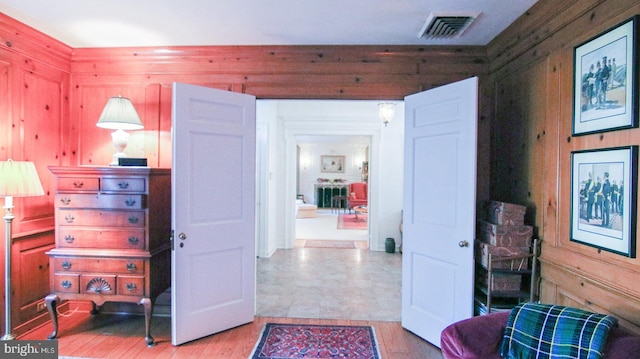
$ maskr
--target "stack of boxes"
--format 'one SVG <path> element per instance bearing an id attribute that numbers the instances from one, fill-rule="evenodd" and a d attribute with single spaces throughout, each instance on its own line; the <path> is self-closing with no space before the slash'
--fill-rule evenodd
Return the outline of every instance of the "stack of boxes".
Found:
<path id="1" fill-rule="evenodd" d="M 523 275 L 517 274 L 493 273 L 492 278 L 492 283 L 488 283 L 489 253 L 493 257 L 492 269 L 528 270 L 529 266 L 529 258 L 523 258 L 511 260 L 495 261 L 495 259 L 531 253 L 531 249 L 533 233 L 533 227 L 524 224 L 524 218 L 526 210 L 525 206 L 496 201 L 491 201 L 488 208 L 487 221 L 478 220 L 478 236 L 476 242 L 476 260 L 478 264 L 476 275 L 476 285 L 487 289 L 490 284 L 492 292 L 520 292 L 523 286 Z M 510 304 L 508 300 L 503 303 L 508 308 Z M 498 304 L 499 300 L 492 302 Z M 484 314 L 480 308 L 479 313 Z"/>

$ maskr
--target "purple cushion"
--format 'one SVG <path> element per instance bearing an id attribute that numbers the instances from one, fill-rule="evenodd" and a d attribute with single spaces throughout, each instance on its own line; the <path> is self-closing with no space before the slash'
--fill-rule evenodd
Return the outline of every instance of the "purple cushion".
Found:
<path id="1" fill-rule="evenodd" d="M 510 312 L 502 312 L 481 316 L 473 317 L 450 325 L 442 331 L 440 343 L 443 356 L 447 359 L 501 359 L 499 348 Z M 640 337 L 629 333 L 619 328 L 613 328 L 608 335 L 604 358 L 609 359 L 623 359 L 636 358 L 640 352 Z"/>
<path id="2" fill-rule="evenodd" d="M 604 354 L 604 358 L 609 359 L 620 359 L 633 358 L 638 356 L 640 352 L 640 337 L 631 334 L 619 328 L 614 328 L 610 331 Z"/>
<path id="3" fill-rule="evenodd" d="M 499 348 L 503 335 L 509 313 L 509 311 L 487 315 L 469 318 L 450 325 L 442 331 L 441 338 L 441 349 L 445 358 L 450 359 L 500 359 Z"/>

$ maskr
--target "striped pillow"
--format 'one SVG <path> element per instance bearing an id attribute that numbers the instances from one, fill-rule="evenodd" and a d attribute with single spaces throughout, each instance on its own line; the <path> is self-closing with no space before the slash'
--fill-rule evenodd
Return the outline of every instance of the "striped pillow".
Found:
<path id="1" fill-rule="evenodd" d="M 563 358 L 596 359 L 602 358 L 609 330 L 617 324 L 617 319 L 611 316 L 594 313 L 571 307 L 533 303 L 524 303 L 513 308 L 508 319 L 500 349 L 500 353 L 503 358 L 513 359 L 534 358 Z"/>

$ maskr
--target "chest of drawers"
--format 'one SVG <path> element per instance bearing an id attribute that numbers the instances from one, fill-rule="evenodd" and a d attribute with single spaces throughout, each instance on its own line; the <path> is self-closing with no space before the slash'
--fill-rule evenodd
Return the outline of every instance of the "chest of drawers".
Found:
<path id="1" fill-rule="evenodd" d="M 51 294 L 44 298 L 55 328 L 49 339 L 57 337 L 58 333 L 57 306 L 61 300 L 87 300 L 92 302 L 95 308 L 109 301 L 138 303 L 143 306 L 145 315 L 145 338 L 147 345 L 154 345 L 154 340 L 150 333 L 150 324 L 153 302 L 157 296 L 170 286 L 171 184 L 171 170 L 142 167 L 104 167 L 83 166 L 79 167 L 48 167 L 56 177 L 55 214 L 56 247 L 49 251 Z"/>

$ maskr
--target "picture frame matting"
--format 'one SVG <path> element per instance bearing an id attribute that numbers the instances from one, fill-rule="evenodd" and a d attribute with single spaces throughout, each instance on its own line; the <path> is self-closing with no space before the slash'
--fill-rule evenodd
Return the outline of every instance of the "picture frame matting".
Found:
<path id="1" fill-rule="evenodd" d="M 638 20 L 640 16 L 635 16 L 613 28 L 579 45 L 574 48 L 573 109 L 572 136 L 576 136 L 607 131 L 638 127 L 638 104 L 638 56 L 636 42 L 638 38 Z"/>
<path id="2" fill-rule="evenodd" d="M 576 151 L 571 153 L 571 236 L 570 240 L 629 257 L 636 258 L 637 172 L 638 146 L 628 146 L 603 149 Z"/>

